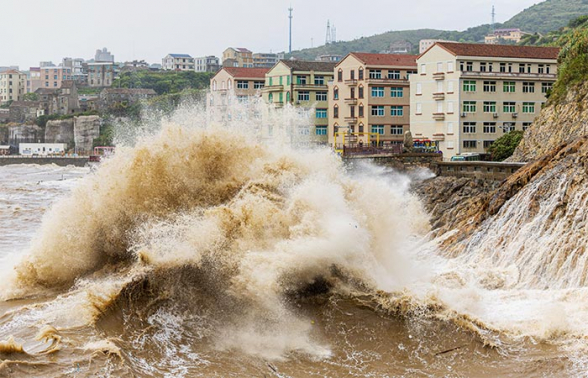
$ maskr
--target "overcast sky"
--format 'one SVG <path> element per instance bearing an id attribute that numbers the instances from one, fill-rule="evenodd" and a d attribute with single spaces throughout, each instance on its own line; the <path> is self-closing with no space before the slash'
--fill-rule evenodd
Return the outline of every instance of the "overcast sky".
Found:
<path id="1" fill-rule="evenodd" d="M 64 57 L 93 58 L 96 49 L 106 47 L 114 54 L 117 61 L 144 59 L 150 63 L 161 63 L 161 58 L 170 53 L 187 53 L 193 56 L 216 55 L 220 57 L 225 47 L 246 47 L 255 52 L 284 51 L 288 48 L 288 6 L 293 6 L 293 49 L 310 47 L 312 38 L 315 46 L 324 44 L 327 19 L 337 26 L 337 40 L 349 40 L 393 30 L 428 28 L 451 30 L 460 30 L 490 22 L 492 4 L 496 7 L 496 22 L 502 22 L 541 0 L 414 0 L 410 1 L 384 0 L 359 1 L 351 0 L 149 0 L 0 0 L 0 11 L 3 34 L 0 38 L 0 66 L 19 65 L 22 70 L 38 65 L 40 61 L 52 61 L 57 64 Z"/>

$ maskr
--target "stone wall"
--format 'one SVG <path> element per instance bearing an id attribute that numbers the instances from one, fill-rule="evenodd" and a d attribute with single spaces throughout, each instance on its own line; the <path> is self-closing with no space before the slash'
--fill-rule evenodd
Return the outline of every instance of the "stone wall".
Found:
<path id="1" fill-rule="evenodd" d="M 486 162 L 476 161 L 474 162 L 436 162 L 432 168 L 432 169 L 437 176 L 464 178 L 470 178 L 495 181 L 500 181 L 504 180 L 521 168 L 527 164 L 525 163 L 493 162 Z"/>
<path id="2" fill-rule="evenodd" d="M 408 170 L 419 167 L 429 168 L 433 168 L 437 162 L 441 162 L 443 158 L 442 154 L 434 153 L 402 153 L 404 154 L 374 155 L 356 155 L 344 156 L 343 159 L 345 162 L 350 163 L 364 159 L 372 162 L 377 165 L 385 166 L 401 170 Z"/>
<path id="3" fill-rule="evenodd" d="M 40 165 L 47 164 L 54 164 L 60 166 L 67 166 L 71 165 L 75 166 L 82 167 L 88 164 L 89 158 L 87 157 L 37 157 L 15 156 L 0 156 L 0 166 L 10 165 L 17 164 L 36 164 Z"/>

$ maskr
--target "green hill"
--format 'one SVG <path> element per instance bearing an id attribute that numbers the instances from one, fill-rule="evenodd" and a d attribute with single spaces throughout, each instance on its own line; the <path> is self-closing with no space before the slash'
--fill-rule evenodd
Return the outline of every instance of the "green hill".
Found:
<path id="1" fill-rule="evenodd" d="M 487 24 L 467 29 L 463 31 L 447 31 L 431 29 L 425 29 L 398 31 L 392 31 L 368 37 L 363 37 L 352 41 L 338 42 L 314 48 L 295 51 L 286 57 L 294 56 L 299 59 L 314 60 L 318 55 L 331 54 L 345 55 L 351 51 L 377 53 L 388 49 L 391 43 L 405 41 L 411 42 L 414 46 L 413 53 L 418 53 L 418 42 L 422 39 L 444 39 L 465 42 L 479 42 L 492 30 L 491 25 Z M 518 28 L 527 32 L 545 33 L 562 28 L 567 25 L 569 21 L 583 15 L 588 14 L 588 0 L 547 0 L 526 9 L 503 24 L 496 24 L 495 28 Z"/>

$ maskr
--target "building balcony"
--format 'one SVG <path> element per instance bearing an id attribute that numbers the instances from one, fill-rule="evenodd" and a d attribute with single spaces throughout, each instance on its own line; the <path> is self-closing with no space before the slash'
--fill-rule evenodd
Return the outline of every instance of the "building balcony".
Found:
<path id="1" fill-rule="evenodd" d="M 358 120 L 358 118 L 356 117 L 345 117 L 344 119 L 347 124 L 349 125 L 353 125 L 357 124 Z"/>
<path id="2" fill-rule="evenodd" d="M 444 80 L 445 78 L 445 73 L 443 72 L 436 72 L 438 73 L 433 73 L 433 76 L 434 80 Z"/>
<path id="3" fill-rule="evenodd" d="M 506 79 L 510 78 L 515 79 L 522 79 L 551 80 L 555 81 L 557 76 L 556 74 L 523 73 L 507 72 L 488 72 L 466 71 L 462 71 L 461 76 L 465 78 L 485 78 Z"/>
<path id="4" fill-rule="evenodd" d="M 279 108 L 283 107 L 284 106 L 284 102 L 282 101 L 275 101 L 271 103 L 274 107 Z"/>
<path id="5" fill-rule="evenodd" d="M 292 89 L 299 91 L 306 91 L 306 90 L 310 91 L 314 91 L 323 90 L 327 92 L 328 88 L 326 84 L 322 85 L 310 84 L 294 84 Z"/>
<path id="6" fill-rule="evenodd" d="M 349 79 L 344 81 L 345 84 L 351 86 L 357 86 L 358 81 L 355 79 Z"/>
<path id="7" fill-rule="evenodd" d="M 435 141 L 444 141 L 445 139 L 445 134 L 441 133 L 436 133 L 432 135 L 432 140 Z"/>
<path id="8" fill-rule="evenodd" d="M 445 120 L 445 113 L 433 113 L 433 119 L 439 121 Z"/>
<path id="9" fill-rule="evenodd" d="M 381 78 L 379 79 L 369 78 L 366 80 L 367 84 L 389 84 L 402 85 L 406 85 L 409 83 L 408 80 L 399 79 L 395 79 Z"/>
<path id="10" fill-rule="evenodd" d="M 358 99 L 356 98 L 345 98 L 345 100 L 344 100 L 346 104 L 352 105 L 356 105 L 358 101 Z"/>
<path id="11" fill-rule="evenodd" d="M 433 93 L 433 99 L 436 100 L 444 100 L 445 98 L 445 93 L 441 92 L 436 92 L 438 93 Z"/>
<path id="12" fill-rule="evenodd" d="M 281 92 L 284 90 L 284 86 L 282 85 L 272 85 L 268 86 L 264 86 L 262 90 L 264 92 Z"/>

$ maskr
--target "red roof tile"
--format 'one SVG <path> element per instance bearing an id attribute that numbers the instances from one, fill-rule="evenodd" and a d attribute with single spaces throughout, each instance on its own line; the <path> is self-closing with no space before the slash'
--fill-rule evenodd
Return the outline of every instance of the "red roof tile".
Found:
<path id="1" fill-rule="evenodd" d="M 226 67 L 222 68 L 235 78 L 256 78 L 265 79 L 265 75 L 269 70 L 269 68 L 256 68 L 234 67 Z"/>
<path id="2" fill-rule="evenodd" d="M 504 45 L 478 44 L 471 44 L 447 42 L 438 42 L 434 45 L 440 46 L 454 55 L 459 56 L 493 57 L 508 58 L 543 59 L 550 59 L 554 60 L 558 57 L 560 49 L 556 47 L 544 47 L 526 46 Z"/>
<path id="3" fill-rule="evenodd" d="M 417 56 L 413 55 L 393 54 L 384 54 L 362 53 L 353 52 L 349 54 L 352 55 L 362 62 L 367 65 L 382 66 L 390 66 L 413 67 L 417 66 L 416 60 Z"/>

